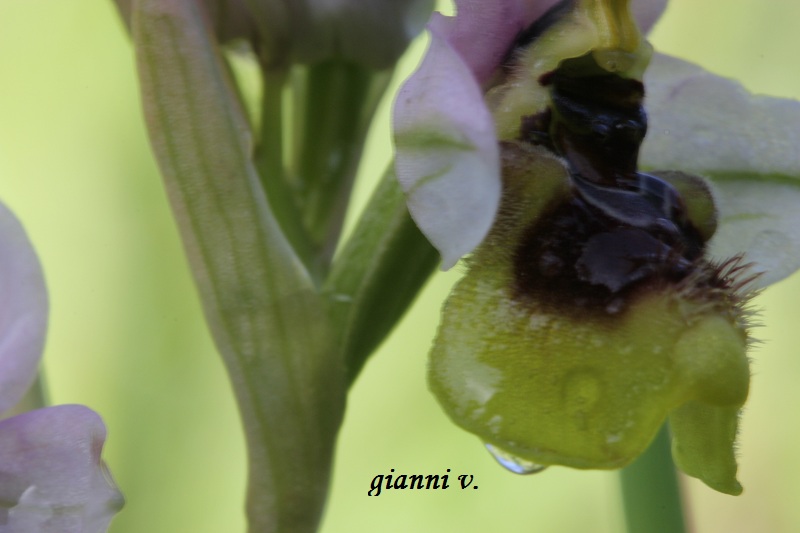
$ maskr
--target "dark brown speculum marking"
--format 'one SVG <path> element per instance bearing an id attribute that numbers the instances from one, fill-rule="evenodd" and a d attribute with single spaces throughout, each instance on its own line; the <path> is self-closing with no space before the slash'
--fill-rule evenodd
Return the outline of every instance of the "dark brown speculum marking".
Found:
<path id="1" fill-rule="evenodd" d="M 669 181 L 638 172 L 637 163 L 639 149 L 648 127 L 643 105 L 644 89 L 641 81 L 623 78 L 599 69 L 591 55 L 563 61 L 558 69 L 542 77 L 540 83 L 550 89 L 551 103 L 547 111 L 521 118 L 520 140 L 545 147 L 565 159 L 573 186 L 571 195 L 535 221 L 527 230 L 515 253 L 514 268 L 518 295 L 573 312 L 577 309 L 602 309 L 608 314 L 620 313 L 632 294 L 647 287 L 677 284 L 699 269 L 709 267 L 702 257 L 706 240 L 688 218 L 684 200 Z"/>
<path id="2" fill-rule="evenodd" d="M 676 284 L 689 275 L 697 265 L 697 249 L 702 249 L 702 243 L 666 232 L 661 232 L 621 223 L 574 195 L 551 210 L 529 227 L 514 255 L 514 270 L 518 295 L 558 308 L 594 310 L 599 308 L 613 314 L 622 310 L 624 306 L 620 305 L 635 290 L 649 284 Z"/>

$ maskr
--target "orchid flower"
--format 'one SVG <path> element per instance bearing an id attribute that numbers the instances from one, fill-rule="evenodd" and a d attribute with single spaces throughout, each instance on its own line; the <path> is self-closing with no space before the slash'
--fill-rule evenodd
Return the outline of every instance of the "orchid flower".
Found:
<path id="1" fill-rule="evenodd" d="M 88 408 L 78 405 L 62 405 L 27 412 L 0 421 L 0 533 L 98 533 L 106 530 L 114 514 L 121 508 L 123 500 L 100 456 L 107 432 L 99 416 Z M 18 403 L 35 378 L 43 348 L 47 323 L 48 301 L 41 267 L 21 225 L 6 207 L 0 204 L 0 371 L 0 412 L 5 412 Z"/>
<path id="2" fill-rule="evenodd" d="M 739 412 L 748 395 L 749 299 L 754 292 L 800 268 L 800 242 L 795 218 L 800 164 L 795 148 L 800 136 L 800 103 L 748 95 L 736 82 L 721 79 L 683 61 L 655 54 L 640 32 L 648 30 L 665 7 L 665 1 L 500 1 L 456 0 L 457 14 L 450 18 L 435 13 L 429 24 L 430 46 L 420 66 L 401 88 L 394 109 L 397 178 L 406 193 L 412 218 L 440 253 L 444 270 L 466 256 L 468 271 L 445 304 L 442 323 L 431 354 L 429 384 L 447 413 L 459 425 L 478 436 L 502 464 L 515 472 L 535 472 L 549 465 L 610 469 L 626 466 L 643 452 L 668 417 L 673 436 L 673 457 L 680 468 L 720 492 L 740 494 L 734 448 Z M 610 119 L 586 117 L 598 110 L 612 114 Z M 608 93 L 591 92 L 585 84 L 595 83 Z M 647 119 L 640 115 L 642 91 Z"/>
<path id="3" fill-rule="evenodd" d="M 707 81 L 688 66 L 655 56 L 643 34 L 663 11 L 665 2 L 614 0 L 459 0 L 457 17 L 434 16 L 429 24 L 432 44 L 421 66 L 400 91 L 394 111 L 397 182 L 388 171 L 347 239 L 341 230 L 366 131 L 393 64 L 431 2 L 289 2 L 274 0 L 116 0 L 134 42 L 145 121 L 212 335 L 229 374 L 242 415 L 248 450 L 247 516 L 251 530 L 314 531 L 318 527 L 348 389 L 366 359 L 398 320 L 435 265 L 435 246 L 446 270 L 464 258 L 469 271 L 450 296 L 431 356 L 429 384 L 452 419 L 482 439 L 497 459 L 513 471 L 532 472 L 550 465 L 608 469 L 624 467 L 643 453 L 668 417 L 674 434 L 674 456 L 681 468 L 721 492 L 739 493 L 733 447 L 739 412 L 748 394 L 749 298 L 758 283 L 787 274 L 792 261 L 719 244 L 737 215 L 761 214 L 761 203 L 736 201 L 725 192 L 737 169 L 757 170 L 758 179 L 779 171 L 769 165 L 786 154 L 771 154 L 764 164 L 723 168 L 704 155 L 729 141 L 712 137 L 715 117 L 683 108 L 683 89 Z M 245 100 L 224 43 L 244 38 L 261 73 L 262 95 Z M 739 218 L 758 244 L 761 230 L 791 234 L 789 223 Z M 703 152 L 690 155 L 682 142 L 694 128 L 704 132 Z M 731 86 L 722 101 L 748 110 L 758 106 Z M 751 119 L 780 127 L 769 110 L 753 111 Z M 643 145 L 647 110 L 651 135 Z"/>

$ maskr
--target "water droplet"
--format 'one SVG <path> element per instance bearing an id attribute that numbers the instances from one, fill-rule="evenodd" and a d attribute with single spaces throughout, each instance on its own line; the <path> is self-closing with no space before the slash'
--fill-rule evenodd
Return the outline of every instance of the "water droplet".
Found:
<path id="1" fill-rule="evenodd" d="M 532 462 L 515 456 L 493 445 L 487 443 L 485 445 L 487 449 L 500 465 L 512 472 L 518 474 L 531 474 L 543 471 L 548 466 L 537 464 Z"/>

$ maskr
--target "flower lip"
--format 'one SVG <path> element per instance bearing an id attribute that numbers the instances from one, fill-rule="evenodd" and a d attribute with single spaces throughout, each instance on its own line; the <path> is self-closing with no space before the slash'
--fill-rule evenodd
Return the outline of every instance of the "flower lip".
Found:
<path id="1" fill-rule="evenodd" d="M 681 244 L 651 230 L 648 218 L 629 220 L 620 198 L 630 191 L 605 191 L 617 198 L 596 192 L 596 205 L 589 205 L 579 196 L 567 167 L 545 148 L 518 141 L 503 143 L 504 201 L 490 235 L 469 260 L 469 270 L 448 298 L 429 363 L 429 386 L 453 421 L 489 444 L 527 462 L 586 468 L 621 468 L 641 454 L 667 415 L 681 427 L 675 434 L 675 456 L 686 473 L 698 477 L 714 489 L 731 494 L 742 492 L 736 474 L 734 446 L 738 413 L 746 398 L 749 386 L 747 312 L 737 279 L 738 260 L 720 266 L 686 257 Z M 658 190 L 652 177 L 641 182 L 655 198 L 664 199 L 663 214 L 673 211 L 667 188 Z M 708 215 L 707 210 L 694 206 L 687 218 Z M 701 240 L 706 233 L 679 236 Z M 678 191 L 687 185 L 676 180 Z"/>
<path id="2" fill-rule="evenodd" d="M 0 421 L 0 532 L 105 531 L 112 517 L 122 505 L 122 498 L 100 457 L 106 431 L 99 415 L 81 405 L 62 405 L 28 412 Z M 41 266 L 22 226 L 8 209 L 0 202 L 0 412 L 4 412 L 18 403 L 35 377 L 43 348 L 47 324 L 48 300 Z"/>
<path id="3" fill-rule="evenodd" d="M 124 501 L 101 458 L 101 452 L 106 435 L 106 429 L 99 416 L 88 408 L 80 405 L 60 405 L 25 413 L 0 422 L 0 519 L 12 531 L 106 531 L 111 518 L 122 506 Z M 72 529 L 75 524 L 83 524 L 80 529 Z"/>

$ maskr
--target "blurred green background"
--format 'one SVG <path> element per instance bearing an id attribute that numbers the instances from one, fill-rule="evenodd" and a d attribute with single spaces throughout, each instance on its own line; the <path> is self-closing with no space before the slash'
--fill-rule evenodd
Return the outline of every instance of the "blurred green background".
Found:
<path id="1" fill-rule="evenodd" d="M 127 505 L 111 526 L 112 533 L 243 532 L 244 447 L 226 376 L 206 332 L 143 128 L 129 43 L 109 0 L 0 0 L 0 196 L 24 222 L 43 262 L 53 301 L 46 356 L 47 379 L 53 403 L 85 403 L 101 413 L 109 428 L 105 457 L 127 498 Z M 322 531 L 326 533 L 392 532 L 620 532 L 622 522 L 616 474 L 554 468 L 532 477 L 517 477 L 498 467 L 475 438 L 450 424 L 425 386 L 426 353 L 437 323 L 439 306 L 459 272 L 436 275 L 403 322 L 366 367 L 352 391 L 338 449 L 332 494 Z M 753 386 L 741 428 L 740 477 L 746 491 L 738 498 L 720 495 L 691 480 L 684 479 L 697 532 L 800 532 L 800 394 L 800 358 L 797 353 L 800 276 L 768 289 L 759 299 L 764 325 L 755 335 L 767 342 L 753 350 Z M 800 98 L 800 71 L 797 66 L 799 4 L 794 0 L 674 0 L 651 37 L 657 49 L 694 61 L 717 73 L 738 79 L 754 92 Z M 393 468 L 398 473 L 472 473 L 479 490 L 426 492 L 398 491 L 367 498 L 370 479 Z M 361 203 L 390 158 L 387 99 L 370 138 L 355 203 Z M 424 48 L 424 38 L 414 45 L 399 67 L 397 82 L 411 72 Z"/>

